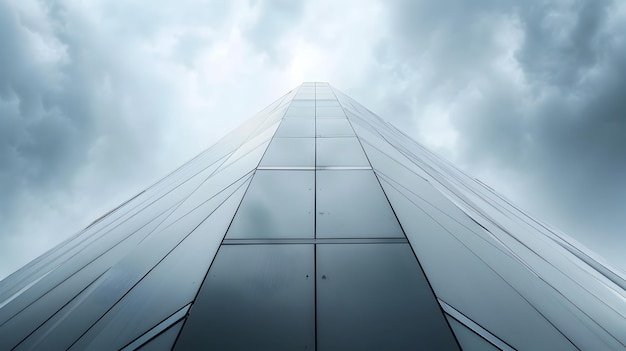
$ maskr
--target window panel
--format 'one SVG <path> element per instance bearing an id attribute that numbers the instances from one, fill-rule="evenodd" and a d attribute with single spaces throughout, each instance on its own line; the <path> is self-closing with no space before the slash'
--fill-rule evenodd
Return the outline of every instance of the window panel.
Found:
<path id="1" fill-rule="evenodd" d="M 317 171 L 316 183 L 316 229 L 318 238 L 345 237 L 405 237 L 372 171 L 368 170 L 338 170 L 336 171 Z"/>
<path id="2" fill-rule="evenodd" d="M 174 337 L 166 350 L 170 350 L 179 331 L 185 319 L 184 318 L 188 312 L 191 305 L 190 303 L 148 331 L 125 346 L 119 351 L 130 351 L 135 350 L 145 344 L 150 344 L 152 340 L 159 339 L 161 334 L 169 334 L 172 328 L 175 329 Z M 151 343 L 154 345 L 160 344 L 158 343 Z"/>
<path id="3" fill-rule="evenodd" d="M 287 111 L 285 115 L 285 119 L 300 118 L 314 118 L 315 116 L 315 109 L 313 106 L 309 107 L 303 107 L 291 106 Z"/>
<path id="4" fill-rule="evenodd" d="M 316 117 L 321 118 L 336 118 L 338 117 L 345 118 L 346 116 L 342 108 L 340 107 L 325 107 L 319 106 L 317 107 L 316 108 Z"/>
<path id="5" fill-rule="evenodd" d="M 261 166 L 274 167 L 287 167 L 291 166 L 298 167 L 315 167 L 315 138 L 274 138 L 270 144 L 260 164 Z"/>
<path id="6" fill-rule="evenodd" d="M 317 314 L 318 350 L 408 350 L 413 349 L 436 350 L 459 350 L 456 342 L 408 244 L 319 244 L 317 248 Z"/>
<path id="7" fill-rule="evenodd" d="M 316 104 L 316 102 L 311 100 L 293 100 L 290 105 L 291 108 L 298 108 L 302 107 L 311 108 L 315 108 Z"/>
<path id="8" fill-rule="evenodd" d="M 320 119 L 316 121 L 316 136 L 321 137 L 346 137 L 355 136 L 355 133 L 347 119 Z"/>
<path id="9" fill-rule="evenodd" d="M 276 137 L 315 137 L 315 119 L 284 119 L 276 133 Z"/>
<path id="10" fill-rule="evenodd" d="M 309 94 L 303 93 L 299 93 L 295 96 L 294 100 L 315 100 L 315 94 L 313 93 L 307 93 Z"/>
<path id="11" fill-rule="evenodd" d="M 313 245 L 222 245 L 197 298 L 175 348 L 179 350 L 200 349 L 211 349 L 228 350 L 239 349 L 274 350 L 315 349 L 314 290 L 314 268 Z"/>
<path id="12" fill-rule="evenodd" d="M 315 106 L 319 108 L 320 107 L 340 107 L 339 102 L 335 99 L 334 98 L 330 99 L 319 99 L 319 97 L 316 101 L 316 102 Z"/>
<path id="13" fill-rule="evenodd" d="M 332 166 L 338 167 L 363 166 L 370 166 L 370 165 L 356 137 L 349 137 L 345 138 L 316 138 L 317 148 L 316 152 L 317 166 L 325 167 Z"/>
<path id="14" fill-rule="evenodd" d="M 145 351 L 164 351 L 171 350 L 174 343 L 183 325 L 184 321 L 185 320 L 181 320 L 171 327 L 165 331 L 141 346 L 136 350 Z"/>
<path id="15" fill-rule="evenodd" d="M 227 238 L 231 239 L 252 238 L 313 238 L 314 216 L 314 171 L 258 170 L 255 175 L 229 230 Z"/>

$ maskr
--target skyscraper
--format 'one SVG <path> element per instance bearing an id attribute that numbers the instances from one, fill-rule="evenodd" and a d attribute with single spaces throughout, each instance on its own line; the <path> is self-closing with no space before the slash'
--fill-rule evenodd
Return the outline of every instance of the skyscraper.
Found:
<path id="1" fill-rule="evenodd" d="M 594 259 L 593 254 L 564 235 L 528 215 L 487 186 L 471 178 L 326 83 L 302 83 L 213 146 L 156 183 L 92 223 L 88 227 L 0 282 L 0 349 L 113 349 L 170 350 L 202 349 L 309 350 L 382 349 L 477 350 L 597 350 L 626 348 L 626 285 L 624 277 Z"/>

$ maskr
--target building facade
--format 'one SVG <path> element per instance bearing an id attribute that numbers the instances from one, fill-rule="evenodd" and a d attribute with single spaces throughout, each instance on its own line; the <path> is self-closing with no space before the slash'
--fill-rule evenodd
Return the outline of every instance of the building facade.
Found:
<path id="1" fill-rule="evenodd" d="M 523 212 L 483 183 L 473 179 L 326 83 L 302 83 L 207 150 L 61 244 L 0 282 L 0 350 L 46 349 L 177 350 L 197 349 L 278 350 L 412 350 L 622 350 L 626 348 L 626 285 L 624 277 L 593 259 L 593 254 L 563 234 Z"/>

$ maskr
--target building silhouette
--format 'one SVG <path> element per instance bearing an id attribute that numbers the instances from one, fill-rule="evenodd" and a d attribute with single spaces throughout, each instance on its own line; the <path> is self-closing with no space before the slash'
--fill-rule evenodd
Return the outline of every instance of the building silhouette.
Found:
<path id="1" fill-rule="evenodd" d="M 483 183 L 471 178 L 327 83 L 303 83 L 189 162 L 0 282 L 0 350 L 101 350 L 185 350 L 190 349 L 243 350 L 459 350 L 622 350 L 626 348 L 626 284 L 623 276 L 603 264 L 578 243 L 523 212 Z"/>

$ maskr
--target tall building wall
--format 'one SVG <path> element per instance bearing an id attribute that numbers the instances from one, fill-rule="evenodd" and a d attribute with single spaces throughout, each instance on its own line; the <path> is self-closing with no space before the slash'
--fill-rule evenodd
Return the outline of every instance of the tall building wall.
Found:
<path id="1" fill-rule="evenodd" d="M 337 349 L 530 350 L 618 350 L 626 348 L 626 297 L 624 277 L 594 260 L 592 254 L 573 240 L 528 215 L 482 183 L 465 174 L 327 83 L 304 83 L 269 106 L 207 150 L 61 244 L 0 282 L 0 349 L 143 349 L 274 349 L 333 350 Z"/>

